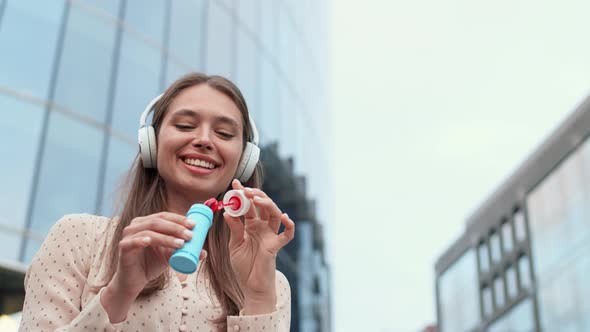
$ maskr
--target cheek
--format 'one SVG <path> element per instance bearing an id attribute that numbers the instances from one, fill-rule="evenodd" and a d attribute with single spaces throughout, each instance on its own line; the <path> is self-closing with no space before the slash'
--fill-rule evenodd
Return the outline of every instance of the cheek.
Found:
<path id="1" fill-rule="evenodd" d="M 237 146 L 233 146 L 227 150 L 228 154 L 227 153 L 227 158 L 228 164 L 230 164 L 235 167 L 238 165 L 242 155 L 243 150 L 241 145 Z"/>

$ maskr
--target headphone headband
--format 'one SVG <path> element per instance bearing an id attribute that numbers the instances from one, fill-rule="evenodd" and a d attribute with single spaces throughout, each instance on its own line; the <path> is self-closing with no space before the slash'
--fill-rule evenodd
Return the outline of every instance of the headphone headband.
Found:
<path id="1" fill-rule="evenodd" d="M 150 113 L 154 111 L 154 107 L 156 103 L 160 100 L 163 95 L 162 93 L 156 97 L 147 105 L 145 109 L 141 115 L 139 125 L 141 129 L 146 126 L 147 117 L 148 117 Z M 252 131 L 252 136 L 251 143 L 252 143 L 258 146 L 259 142 L 259 136 L 257 128 L 251 116 L 249 114 L 249 120 Z"/>

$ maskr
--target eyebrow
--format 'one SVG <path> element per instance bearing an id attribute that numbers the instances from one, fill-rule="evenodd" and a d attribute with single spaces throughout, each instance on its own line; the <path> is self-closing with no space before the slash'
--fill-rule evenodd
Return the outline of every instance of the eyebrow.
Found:
<path id="1" fill-rule="evenodd" d="M 189 109 L 181 109 L 176 111 L 174 111 L 172 115 L 171 113 L 172 118 L 186 116 L 195 117 L 193 118 L 198 118 L 201 116 L 196 111 Z M 215 116 L 215 121 L 227 124 L 233 126 L 237 128 L 241 128 L 238 122 L 231 118 L 226 116 Z"/>

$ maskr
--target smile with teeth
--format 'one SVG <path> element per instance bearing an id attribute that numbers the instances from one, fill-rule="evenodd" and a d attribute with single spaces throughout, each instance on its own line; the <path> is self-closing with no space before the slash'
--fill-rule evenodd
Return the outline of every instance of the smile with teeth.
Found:
<path id="1" fill-rule="evenodd" d="M 189 165 L 206 168 L 209 169 L 213 169 L 217 167 L 215 164 L 205 161 L 198 159 L 193 159 L 185 158 L 187 159 L 183 159 L 183 162 Z"/>

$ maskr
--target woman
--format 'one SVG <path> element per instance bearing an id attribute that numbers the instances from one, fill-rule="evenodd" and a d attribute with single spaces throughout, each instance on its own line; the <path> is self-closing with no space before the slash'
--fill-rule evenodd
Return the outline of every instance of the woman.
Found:
<path id="1" fill-rule="evenodd" d="M 294 224 L 259 187 L 261 172 L 256 156 L 242 156 L 256 134 L 243 97 L 235 85 L 221 77 L 194 73 L 184 76 L 170 86 L 153 106 L 153 133 L 149 133 L 147 128 L 140 129 L 140 152 L 130 172 L 125 202 L 119 217 L 110 219 L 85 214 L 64 216 L 52 229 L 32 262 L 25 279 L 26 294 L 20 331 L 288 331 L 290 323 L 290 288 L 285 276 L 275 270 L 277 252 L 294 237 Z M 171 254 L 191 238 L 192 222 L 184 216 L 192 204 L 214 197 L 220 199 L 226 191 L 232 189 L 243 189 L 253 205 L 242 220 L 217 212 L 206 240 L 197 272 L 187 275 L 176 273 L 169 267 L 168 260 Z M 244 177 L 244 187 L 235 177 L 237 171 L 243 172 L 242 162 L 252 162 L 256 165 Z M 285 226 L 284 232 L 278 233 L 281 223 Z"/>

